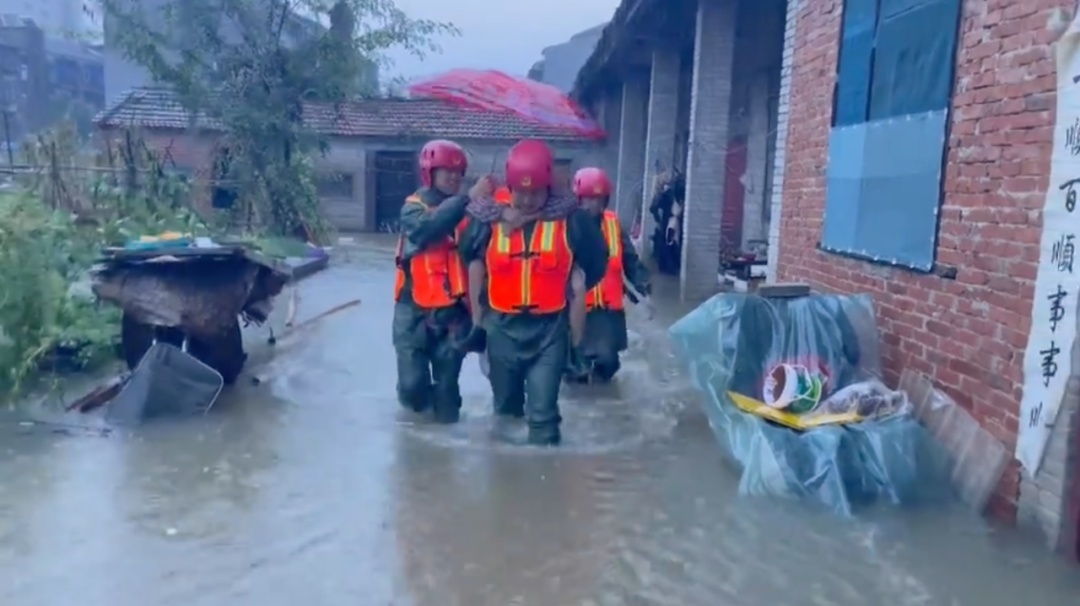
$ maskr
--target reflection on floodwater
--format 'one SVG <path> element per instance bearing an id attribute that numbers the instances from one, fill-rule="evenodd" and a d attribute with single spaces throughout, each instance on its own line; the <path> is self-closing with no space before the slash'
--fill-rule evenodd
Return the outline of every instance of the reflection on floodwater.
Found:
<path id="1" fill-rule="evenodd" d="M 394 394 L 395 368 L 389 332 L 393 275 L 388 247 L 347 250 L 335 267 L 302 283 L 301 317 L 358 297 L 364 305 L 332 317 L 303 335 L 282 339 L 274 352 L 254 351 L 252 370 L 268 377 L 259 387 L 242 382 L 203 418 L 159 422 L 106 437 L 3 422 L 0 432 L 0 604 L 57 606 L 75 603 L 139 606 L 250 604 L 271 605 L 560 606 L 578 605 L 799 606 L 1066 604 L 1080 594 L 1080 575 L 1067 563 L 1012 530 L 999 530 L 961 511 L 880 509 L 846 521 L 793 503 L 737 497 L 737 478 L 721 455 L 700 409 L 699 397 L 670 356 L 662 323 L 635 321 L 631 349 L 615 386 L 565 388 L 565 446 L 554 450 L 516 446 L 517 427 L 492 427 L 490 394 L 474 357 L 467 361 L 462 381 L 466 418 L 453 428 L 420 424 L 399 414 Z"/>

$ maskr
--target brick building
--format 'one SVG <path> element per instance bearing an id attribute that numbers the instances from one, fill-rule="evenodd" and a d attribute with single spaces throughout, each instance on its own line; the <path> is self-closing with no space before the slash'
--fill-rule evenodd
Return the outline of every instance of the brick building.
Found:
<path id="1" fill-rule="evenodd" d="M 433 138 L 451 139 L 463 145 L 469 154 L 469 176 L 502 172 L 508 149 L 521 138 L 538 137 L 552 143 L 563 181 L 568 182 L 573 169 L 594 163 L 598 142 L 556 129 L 537 125 L 511 114 L 482 112 L 428 99 L 371 99 L 334 106 L 327 104 L 308 104 L 304 111 L 310 127 L 329 138 L 329 150 L 315 159 L 318 190 L 327 219 L 341 231 L 386 231 L 394 229 L 404 198 L 418 186 L 417 157 L 422 144 Z M 211 120 L 201 119 L 193 130 L 187 113 L 171 94 L 162 88 L 138 88 L 109 106 L 94 119 L 99 129 L 107 135 L 134 128 L 175 170 L 189 175 L 200 185 L 219 177 L 213 174 L 221 156 L 220 136 Z"/>
<path id="2" fill-rule="evenodd" d="M 1023 385 L 1023 360 L 1029 337 L 1044 204 L 1049 179 L 1057 84 L 1053 47 L 1075 13 L 1075 1 L 933 0 L 789 0 L 777 3 L 783 15 L 779 39 L 762 15 L 775 3 L 744 0 L 624 0 L 578 80 L 575 92 L 610 129 L 607 166 L 618 172 L 620 213 L 650 177 L 656 158 L 687 157 L 687 193 L 682 291 L 689 298 L 703 298 L 715 291 L 716 247 L 729 205 L 723 203 L 730 171 L 719 171 L 736 127 L 752 132 L 767 122 L 764 166 L 751 160 L 741 181 L 754 185 L 753 170 L 767 170 L 769 275 L 772 280 L 808 282 L 821 291 L 871 293 L 875 301 L 888 379 L 894 382 L 904 367 L 926 373 L 1012 451 L 1016 446 Z M 1072 378 L 1040 469 L 1033 479 L 1010 464 L 989 506 L 991 515 L 1039 529 L 1052 547 L 1075 551 L 1080 503 L 1074 453 L 1080 395 L 1074 347 Z M 767 96 L 777 101 L 762 114 L 760 97 L 751 97 L 745 119 L 738 118 L 739 88 L 754 91 L 738 74 L 755 55 L 768 65 Z M 673 86 L 675 64 L 691 85 Z M 752 39 L 762 47 L 756 52 L 745 50 Z M 745 215 L 753 214 L 748 190 Z M 677 142 L 686 127 L 688 144 Z"/>

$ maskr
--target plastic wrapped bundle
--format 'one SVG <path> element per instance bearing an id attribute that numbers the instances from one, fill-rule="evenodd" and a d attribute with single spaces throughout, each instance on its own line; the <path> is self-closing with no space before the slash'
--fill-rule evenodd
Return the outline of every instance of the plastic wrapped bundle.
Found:
<path id="1" fill-rule="evenodd" d="M 881 375 L 876 326 L 869 296 L 813 295 L 782 300 L 733 293 L 713 297 L 673 325 L 669 331 L 697 386 L 704 391 L 710 423 L 722 445 L 741 470 L 741 494 L 792 497 L 815 501 L 843 515 L 850 515 L 856 506 L 884 500 L 897 505 L 948 495 L 947 456 L 915 418 L 904 394 L 891 391 L 876 378 Z"/>

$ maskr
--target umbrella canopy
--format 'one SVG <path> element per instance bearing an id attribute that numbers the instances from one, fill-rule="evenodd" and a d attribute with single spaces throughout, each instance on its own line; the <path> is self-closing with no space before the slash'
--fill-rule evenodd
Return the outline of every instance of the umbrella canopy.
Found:
<path id="1" fill-rule="evenodd" d="M 411 96 L 435 98 L 469 107 L 480 111 L 503 112 L 512 112 L 528 120 L 589 138 L 603 138 L 605 134 L 602 128 L 571 99 L 555 87 L 529 79 L 517 78 L 498 71 L 458 69 L 413 84 L 408 88 Z"/>

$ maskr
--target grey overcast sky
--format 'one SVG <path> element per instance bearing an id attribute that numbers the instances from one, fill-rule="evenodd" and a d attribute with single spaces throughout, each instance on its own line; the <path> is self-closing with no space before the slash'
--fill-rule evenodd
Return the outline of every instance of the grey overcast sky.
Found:
<path id="1" fill-rule="evenodd" d="M 396 0 L 397 6 L 414 18 L 424 18 L 453 23 L 462 32 L 459 37 L 440 40 L 443 51 L 422 61 L 405 53 L 395 51 L 389 54 L 395 65 L 383 71 L 385 76 L 411 78 L 435 74 L 458 67 L 499 70 L 516 75 L 524 75 L 535 61 L 541 58 L 540 52 L 544 47 L 563 42 L 575 33 L 610 20 L 620 0 Z"/>

